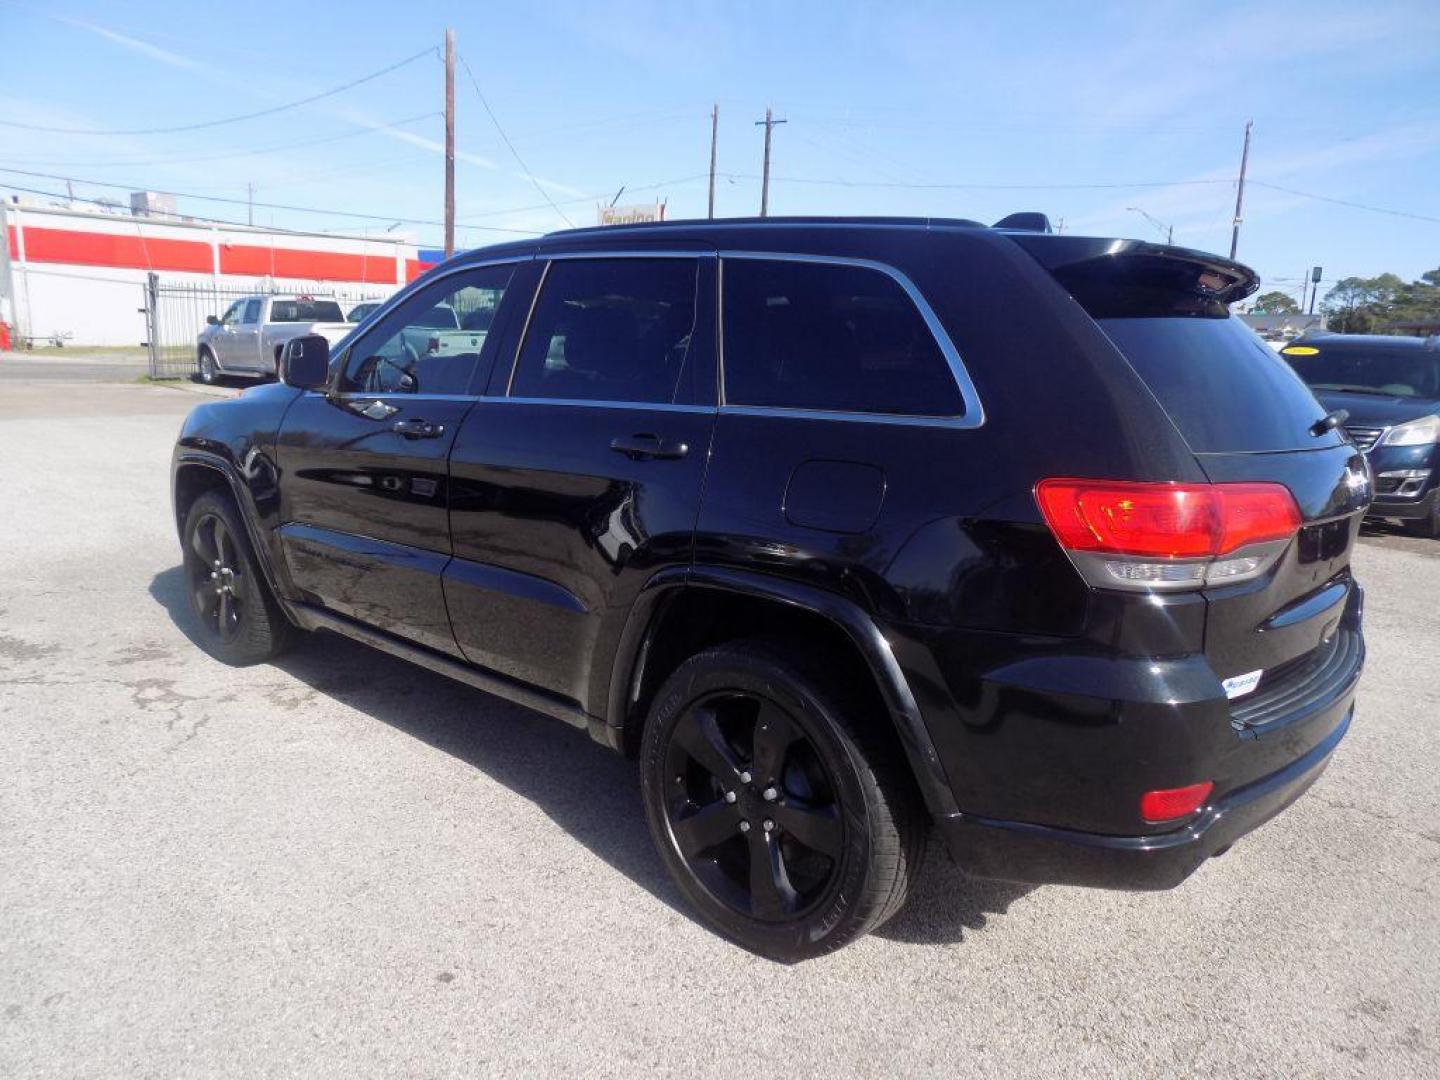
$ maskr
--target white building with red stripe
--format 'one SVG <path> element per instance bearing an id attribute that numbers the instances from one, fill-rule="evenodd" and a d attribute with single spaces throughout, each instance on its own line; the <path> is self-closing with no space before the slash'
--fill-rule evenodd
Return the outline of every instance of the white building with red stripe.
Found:
<path id="1" fill-rule="evenodd" d="M 198 221 L 176 216 L 49 205 L 10 198 L 4 204 L 4 237 L 10 293 L 0 305 L 0 318 L 12 325 L 12 338 L 60 339 L 75 345 L 138 345 L 145 339 L 144 286 L 151 271 L 168 281 L 212 284 L 228 289 L 272 288 L 324 292 L 329 285 L 340 295 L 385 296 L 431 266 L 410 238 L 310 233 Z M 6 286 L 4 267 L 0 265 L 0 290 Z"/>

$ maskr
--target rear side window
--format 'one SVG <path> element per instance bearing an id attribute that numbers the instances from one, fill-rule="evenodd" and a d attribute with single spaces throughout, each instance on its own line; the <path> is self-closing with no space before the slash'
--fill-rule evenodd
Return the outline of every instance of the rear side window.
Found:
<path id="1" fill-rule="evenodd" d="M 649 403 L 672 403 L 687 362 L 695 320 L 697 262 L 689 258 L 556 259 L 547 270 L 509 391 L 515 397 Z"/>
<path id="2" fill-rule="evenodd" d="M 253 324 L 258 322 L 260 313 L 261 303 L 260 299 L 256 298 L 246 302 L 242 319 L 242 324 Z"/>
<path id="3" fill-rule="evenodd" d="M 783 260 L 727 258 L 723 270 L 723 334 L 725 402 L 730 405 L 917 416 L 954 417 L 964 413 L 963 400 L 945 356 L 931 330 L 907 292 L 892 276 L 872 267 Z"/>
<path id="4" fill-rule="evenodd" d="M 272 301 L 271 310 L 271 322 L 277 323 L 290 322 L 343 322 L 344 318 L 339 304 L 332 300 L 317 300 L 305 298 Z"/>
<path id="5" fill-rule="evenodd" d="M 1275 451 L 1324 447 L 1340 440 L 1337 434 L 1315 437 L 1308 429 L 1325 413 L 1306 386 L 1281 358 L 1236 317 L 1173 316 L 1103 318 L 1096 320 L 1154 394 L 1195 453 Z"/>

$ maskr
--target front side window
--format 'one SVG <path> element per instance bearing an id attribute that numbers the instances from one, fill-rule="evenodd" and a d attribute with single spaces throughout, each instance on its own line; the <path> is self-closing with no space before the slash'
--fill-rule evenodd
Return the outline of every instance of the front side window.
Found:
<path id="1" fill-rule="evenodd" d="M 723 266 L 723 337 L 725 402 L 729 405 L 951 418 L 964 413 L 964 402 L 943 351 L 913 300 L 894 278 L 876 268 L 814 262 L 729 258 Z"/>
<path id="2" fill-rule="evenodd" d="M 258 323 L 262 301 L 258 297 L 250 300 L 246 301 L 243 316 L 241 320 L 243 324 L 249 325 Z"/>
<path id="3" fill-rule="evenodd" d="M 244 305 L 244 301 L 235 301 L 225 312 L 221 317 L 220 324 L 228 326 L 234 325 L 239 321 L 240 315 Z"/>
<path id="4" fill-rule="evenodd" d="M 697 261 L 689 258 L 589 258 L 554 261 L 547 271 L 513 377 L 510 394 L 515 397 L 651 403 L 674 402 L 688 356 L 695 320 Z"/>
<path id="5" fill-rule="evenodd" d="M 468 394 L 490 326 L 512 274 L 511 265 L 478 268 L 451 275 L 411 295 L 352 345 L 341 381 L 341 390 L 359 393 L 385 393 Z"/>

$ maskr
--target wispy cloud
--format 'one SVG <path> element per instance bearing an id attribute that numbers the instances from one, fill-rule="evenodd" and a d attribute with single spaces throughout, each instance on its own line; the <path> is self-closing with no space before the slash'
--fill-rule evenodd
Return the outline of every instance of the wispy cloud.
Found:
<path id="1" fill-rule="evenodd" d="M 84 20 L 61 15 L 53 15 L 55 19 L 66 24 L 89 32 L 131 51 L 172 67 L 192 71 L 205 70 L 199 61 L 141 40 Z"/>

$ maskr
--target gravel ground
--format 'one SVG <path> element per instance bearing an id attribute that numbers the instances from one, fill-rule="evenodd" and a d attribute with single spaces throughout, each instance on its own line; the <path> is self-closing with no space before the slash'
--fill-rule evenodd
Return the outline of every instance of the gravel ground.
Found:
<path id="1" fill-rule="evenodd" d="M 689 917 L 649 846 L 633 767 L 565 727 L 346 641 L 318 636 L 276 665 L 234 671 L 211 660 L 188 640 L 177 544 L 167 508 L 169 447 L 193 395 L 158 387 L 92 385 L 65 392 L 0 373 L 0 714 L 5 782 L 0 789 L 0 1075 L 9 1077 L 466 1075 L 941 1076 L 1440 1076 L 1440 675 L 1440 544 L 1370 532 L 1355 559 L 1368 590 L 1370 658 L 1356 723 L 1326 776 L 1293 808 L 1169 894 L 1134 894 L 970 882 L 935 851 L 919 896 L 889 927 L 837 955 L 787 969 L 730 947 Z"/>

